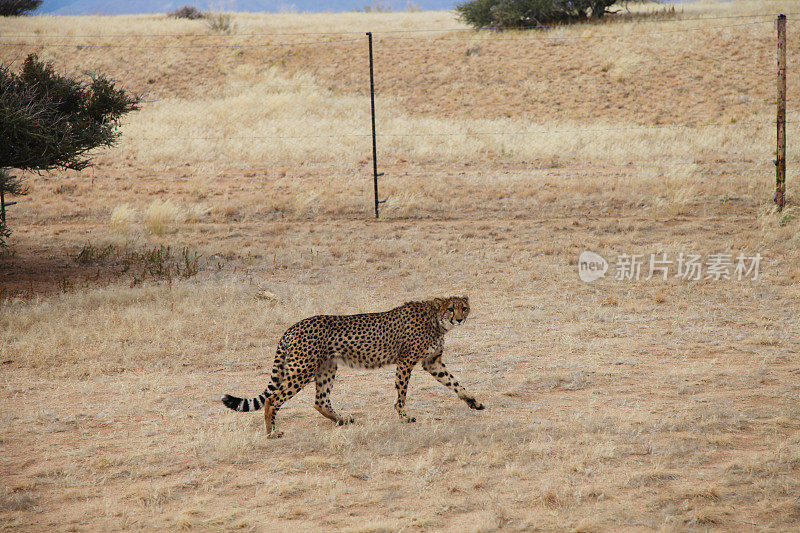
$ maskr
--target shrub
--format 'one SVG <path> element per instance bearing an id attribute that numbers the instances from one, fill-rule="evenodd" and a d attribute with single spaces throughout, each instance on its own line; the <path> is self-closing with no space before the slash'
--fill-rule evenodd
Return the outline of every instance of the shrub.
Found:
<path id="1" fill-rule="evenodd" d="M 43 0 L 0 0 L 0 16 L 18 16 L 25 15 L 32 11 L 36 10 L 41 4 Z"/>
<path id="2" fill-rule="evenodd" d="M 193 20 L 202 19 L 206 17 L 204 13 L 193 6 L 189 6 L 187 5 L 167 13 L 167 17 L 172 18 L 179 18 Z"/>
<path id="3" fill-rule="evenodd" d="M 213 31 L 217 33 L 230 34 L 234 33 L 235 29 L 235 25 L 232 21 L 232 17 L 231 13 L 221 12 L 210 12 L 205 14 L 205 21 L 207 26 Z"/>
<path id="4" fill-rule="evenodd" d="M 457 4 L 456 9 L 459 18 L 466 23 L 476 28 L 511 28 L 534 27 L 557 23 L 568 23 L 601 17 L 608 12 L 608 8 L 619 0 L 473 0 Z"/>
<path id="5" fill-rule="evenodd" d="M 114 146 L 119 134 L 117 129 L 122 115 L 138 108 L 139 98 L 128 94 L 102 75 L 95 76 L 89 81 L 83 81 L 58 74 L 50 63 L 40 61 L 34 53 L 26 58 L 19 73 L 12 72 L 9 65 L 0 65 L 0 191 L 18 196 L 26 192 L 19 179 L 9 173 L 11 169 L 40 173 L 57 169 L 82 170 L 91 164 L 89 153 L 93 148 Z M 4 218 L 0 216 L 0 248 L 4 245 L 8 233 Z"/>

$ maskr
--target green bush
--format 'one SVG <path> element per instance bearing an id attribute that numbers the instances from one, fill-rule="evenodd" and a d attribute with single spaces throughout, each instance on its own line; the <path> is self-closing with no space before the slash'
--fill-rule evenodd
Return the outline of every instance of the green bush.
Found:
<path id="1" fill-rule="evenodd" d="M 114 82 L 101 75 L 95 76 L 89 81 L 82 81 L 58 74 L 50 63 L 40 61 L 34 53 L 27 57 L 19 73 L 13 73 L 8 65 L 0 65 L 0 190 L 11 195 L 20 195 L 27 192 L 19 178 L 10 174 L 11 169 L 38 173 L 59 169 L 81 170 L 91 164 L 89 153 L 93 148 L 114 145 L 119 135 L 117 129 L 122 116 L 138 108 L 139 98 L 117 88 Z M 8 232 L 4 220 L 0 220 L 0 248 L 4 245 Z"/>
<path id="2" fill-rule="evenodd" d="M 608 12 L 608 8 L 620 0 L 473 0 L 457 4 L 456 9 L 459 18 L 466 23 L 476 28 L 509 28 L 536 27 L 551 24 L 569 23 L 586 20 L 592 18 L 600 18 Z"/>

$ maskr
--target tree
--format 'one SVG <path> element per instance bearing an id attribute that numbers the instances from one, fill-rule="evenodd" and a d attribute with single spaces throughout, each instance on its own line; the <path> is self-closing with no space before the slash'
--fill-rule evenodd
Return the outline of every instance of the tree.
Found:
<path id="1" fill-rule="evenodd" d="M 18 16 L 25 15 L 32 11 L 36 10 L 41 4 L 43 0 L 0 0 L 0 16 Z"/>
<path id="2" fill-rule="evenodd" d="M 57 74 L 50 63 L 41 62 L 34 53 L 27 57 L 19 74 L 13 73 L 7 65 L 0 66 L 0 192 L 18 195 L 28 192 L 20 179 L 9 174 L 10 169 L 39 173 L 60 169 L 81 170 L 92 164 L 88 152 L 94 148 L 114 145 L 119 135 L 117 128 L 123 115 L 138 108 L 139 98 L 116 88 L 113 82 L 101 75 L 92 77 L 90 81 L 81 81 Z M 4 246 L 8 232 L 4 220 L 0 220 L 0 246 Z"/>
<path id="3" fill-rule="evenodd" d="M 473 0 L 461 3 L 456 6 L 456 10 L 460 19 L 472 26 L 478 28 L 510 28 L 533 27 L 551 24 L 569 23 L 586 20 L 592 18 L 599 18 L 608 13 L 608 8 L 619 0 Z"/>

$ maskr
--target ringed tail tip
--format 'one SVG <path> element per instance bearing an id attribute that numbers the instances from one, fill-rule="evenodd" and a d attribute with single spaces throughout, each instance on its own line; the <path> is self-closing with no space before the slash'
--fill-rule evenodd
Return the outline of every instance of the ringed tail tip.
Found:
<path id="1" fill-rule="evenodd" d="M 234 410 L 239 410 L 237 409 L 241 402 L 241 399 L 225 394 L 221 397 L 221 401 L 227 408 Z"/>

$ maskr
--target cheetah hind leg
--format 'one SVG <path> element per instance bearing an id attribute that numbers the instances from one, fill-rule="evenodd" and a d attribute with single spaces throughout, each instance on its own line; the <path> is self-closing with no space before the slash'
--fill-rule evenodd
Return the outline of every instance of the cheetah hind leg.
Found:
<path id="1" fill-rule="evenodd" d="M 282 432 L 277 430 L 275 426 L 275 421 L 276 413 L 284 403 L 290 399 L 306 385 L 312 378 L 311 373 L 303 372 L 298 373 L 289 373 L 285 379 L 281 383 L 279 388 L 274 395 L 268 397 L 264 405 L 266 430 L 268 438 L 279 438 L 283 436 Z"/>
<path id="2" fill-rule="evenodd" d="M 350 424 L 355 421 L 351 415 L 343 416 L 335 411 L 332 407 L 330 399 L 330 393 L 337 368 L 335 361 L 330 360 L 320 365 L 315 375 L 316 387 L 315 409 L 321 414 L 335 423 L 340 426 Z"/>
<path id="3" fill-rule="evenodd" d="M 281 438 L 283 436 L 283 432 L 279 431 L 275 428 L 275 410 L 272 405 L 270 396 L 265 402 L 264 409 L 266 430 L 268 438 L 273 439 Z"/>

